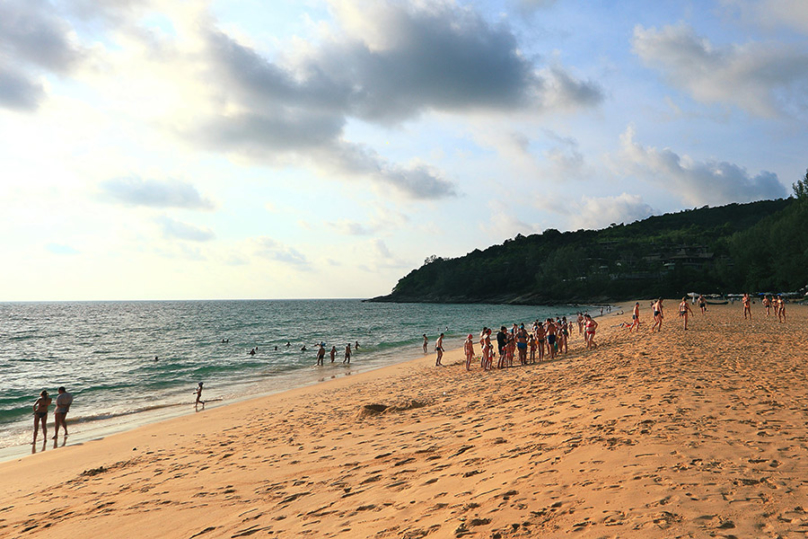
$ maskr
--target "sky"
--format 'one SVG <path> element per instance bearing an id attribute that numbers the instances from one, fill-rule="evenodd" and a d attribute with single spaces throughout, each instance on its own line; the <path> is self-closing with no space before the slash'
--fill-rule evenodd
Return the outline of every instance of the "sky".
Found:
<path id="1" fill-rule="evenodd" d="M 457 257 L 522 234 L 600 228 L 685 209 L 787 197 L 808 166 L 808 2 L 801 0 L 590 0 L 72 0 L 0 0 L 0 243 L 3 248 L 0 301 L 365 298 L 385 294 L 429 256 Z"/>

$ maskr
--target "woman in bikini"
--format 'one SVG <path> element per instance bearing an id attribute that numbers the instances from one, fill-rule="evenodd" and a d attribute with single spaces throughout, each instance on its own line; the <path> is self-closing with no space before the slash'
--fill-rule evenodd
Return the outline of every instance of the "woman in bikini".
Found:
<path id="1" fill-rule="evenodd" d="M 40 422 L 41 423 L 43 435 L 43 439 L 47 440 L 47 423 L 48 409 L 52 401 L 45 389 L 40 394 L 40 396 L 33 406 L 34 418 L 34 432 L 32 445 L 36 443 Z"/>
<path id="2" fill-rule="evenodd" d="M 585 316 L 585 334 L 586 348 L 588 349 L 595 348 L 598 346 L 594 341 L 596 330 L 599 324 L 587 314 L 583 316 Z"/>
<path id="3" fill-rule="evenodd" d="M 470 366 L 474 356 L 473 339 L 473 334 L 468 334 L 467 338 L 464 345 L 464 349 L 466 361 L 466 370 L 470 372 Z"/>

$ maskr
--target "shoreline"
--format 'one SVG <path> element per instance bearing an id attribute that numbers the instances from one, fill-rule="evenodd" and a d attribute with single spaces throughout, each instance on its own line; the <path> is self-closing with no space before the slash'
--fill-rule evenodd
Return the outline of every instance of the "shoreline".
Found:
<path id="1" fill-rule="evenodd" d="M 619 326 L 631 317 L 628 303 L 599 318 L 596 350 L 584 351 L 576 330 L 567 355 L 550 362 L 482 373 L 476 360 L 470 373 L 463 368 L 462 349 L 447 351 L 443 368 L 434 368 L 434 354 L 391 366 L 208 411 L 0 465 L 4 480 L 0 490 L 6 507 L 0 509 L 0 533 L 38 537 L 87 536 L 110 530 L 151 538 L 279 536 L 348 537 L 470 537 L 561 536 L 662 538 L 688 536 L 784 537 L 802 535 L 808 518 L 802 508 L 808 476 L 808 440 L 803 433 L 808 411 L 808 370 L 802 350 L 808 345 L 808 308 L 789 304 L 787 324 L 780 324 L 756 305 L 753 321 L 744 321 L 740 306 L 709 306 L 706 316 L 697 312 L 684 332 L 673 301 L 669 299 L 662 333 L 651 333 L 646 300 L 640 300 L 642 330 L 631 334 Z"/>

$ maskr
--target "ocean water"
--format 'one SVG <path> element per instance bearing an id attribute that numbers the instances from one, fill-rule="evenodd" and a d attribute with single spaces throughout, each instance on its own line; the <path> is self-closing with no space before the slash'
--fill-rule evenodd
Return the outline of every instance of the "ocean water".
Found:
<path id="1" fill-rule="evenodd" d="M 32 405 L 44 388 L 55 398 L 57 388 L 64 385 L 75 398 L 68 417 L 69 443 L 90 439 L 166 417 L 193 413 L 194 391 L 199 380 L 204 382 L 203 398 L 211 406 L 253 396 L 281 391 L 422 356 L 422 333 L 429 335 L 431 354 L 438 334 L 445 331 L 446 348 L 460 347 L 466 333 L 478 334 L 483 326 L 494 327 L 571 314 L 585 308 L 487 305 L 450 305 L 366 303 L 359 300 L 260 300 L 252 301 L 203 301 L 0 303 L 0 459 L 15 457 L 26 445 L 30 449 L 33 422 Z M 338 349 L 336 363 L 317 367 L 315 356 L 318 341 Z M 342 365 L 345 344 L 358 341 L 361 345 L 350 366 Z M 48 434 L 53 435 L 53 406 L 48 417 Z M 256 346 L 258 350 L 253 357 L 248 352 Z"/>

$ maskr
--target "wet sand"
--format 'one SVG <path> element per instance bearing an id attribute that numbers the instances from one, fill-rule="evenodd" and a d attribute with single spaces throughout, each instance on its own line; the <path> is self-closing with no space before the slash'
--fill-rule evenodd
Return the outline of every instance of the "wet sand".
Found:
<path id="1" fill-rule="evenodd" d="M 684 332 L 672 301 L 666 302 L 667 316 L 661 333 L 650 333 L 648 301 L 643 301 L 641 333 L 631 334 L 615 325 L 630 320 L 630 311 L 599 317 L 598 350 L 584 351 L 582 339 L 573 333 L 569 353 L 553 362 L 482 373 L 477 360 L 471 373 L 464 372 L 460 349 L 446 354 L 443 368 L 434 368 L 434 356 L 273 396 L 214 409 L 80 445 L 67 446 L 0 465 L 0 537 L 104 537 L 114 533 L 146 538 L 291 537 L 651 537 L 804 537 L 808 529 L 808 435 L 807 308 L 789 305 L 786 325 L 766 316 L 760 304 L 753 306 L 754 321 L 743 321 L 741 305 L 711 306 L 706 317 L 697 312 Z"/>

